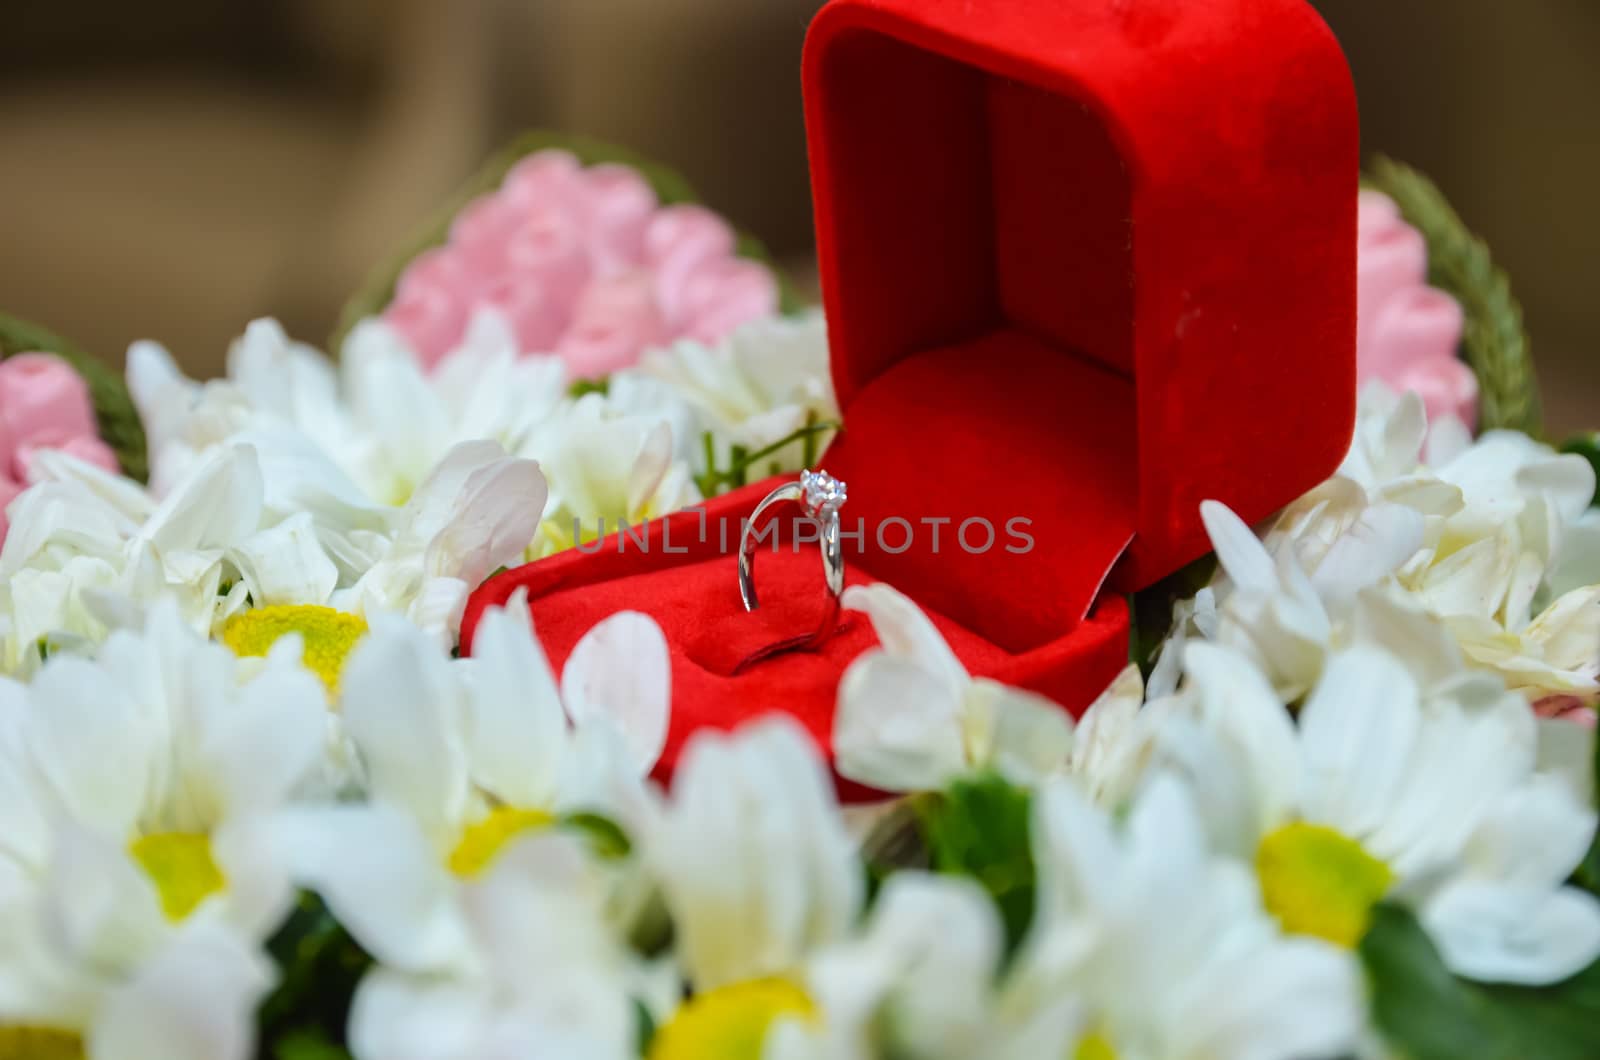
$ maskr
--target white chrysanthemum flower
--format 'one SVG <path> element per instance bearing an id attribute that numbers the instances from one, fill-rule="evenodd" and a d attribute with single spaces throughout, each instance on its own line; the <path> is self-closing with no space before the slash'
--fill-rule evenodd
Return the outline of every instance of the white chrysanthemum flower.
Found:
<path id="1" fill-rule="evenodd" d="M 674 452 L 675 438 L 670 421 L 658 415 L 629 412 L 604 394 L 588 394 L 563 407 L 536 432 L 527 449 L 538 454 L 550 480 L 550 498 L 530 554 L 540 557 L 629 529 L 696 503 L 701 498 L 685 462 Z"/>
<path id="2" fill-rule="evenodd" d="M 841 679 L 833 733 L 835 765 L 842 776 L 885 792 L 937 791 L 957 778 L 994 769 L 1016 784 L 1031 785 L 1053 774 L 1073 774 L 1101 800 L 1117 801 L 1130 794 L 1139 774 L 1141 739 L 1131 730 L 1147 728 L 1158 707 L 1141 708 L 1145 693 L 1137 667 L 1129 666 L 1075 724 L 1065 708 L 1033 692 L 970 676 L 926 614 L 909 598 L 885 583 L 849 587 L 843 595 L 844 606 L 868 614 L 881 645 L 854 660 Z"/>
<path id="3" fill-rule="evenodd" d="M 760 1046 L 778 1020 L 811 1012 L 816 1004 L 804 989 L 807 960 L 829 944 L 843 940 L 853 930 L 863 902 L 864 881 L 855 848 L 842 821 L 829 778 L 807 736 L 787 719 L 759 721 L 732 736 L 704 731 L 689 745 L 675 775 L 672 797 L 658 824 L 643 837 L 646 864 L 659 882 L 673 924 L 676 957 L 695 995 L 660 1025 L 651 1052 L 652 1060 L 688 1060 L 708 1056 L 758 1060 Z"/>
<path id="4" fill-rule="evenodd" d="M 826 325 L 820 313 L 813 312 L 797 318 L 766 318 L 743 326 L 718 345 L 709 347 L 688 340 L 644 355 L 636 374 L 662 381 L 697 412 L 696 439 L 704 430 L 712 433 L 714 457 L 720 466 L 726 463 L 735 447 L 749 453 L 764 451 L 810 425 L 838 422 L 839 412 L 831 383 Z M 767 455 L 758 469 L 764 475 L 773 467 L 786 472 L 803 468 L 808 447 L 799 440 Z M 809 452 L 820 452 L 828 440 L 824 434 L 812 439 Z M 613 386 L 628 384 L 631 372 L 613 378 Z"/>
<path id="5" fill-rule="evenodd" d="M 280 474 L 283 465 L 301 463 L 273 437 L 241 435 L 198 456 L 159 500 L 135 485 L 62 454 L 41 455 L 42 482 L 18 497 L 11 510 L 11 531 L 0 554 L 0 614 L 6 621 L 4 667 L 13 672 L 36 666 L 41 649 L 98 643 L 116 625 L 138 624 L 141 609 L 158 596 L 171 595 L 191 628 L 254 647 L 247 654 L 261 654 L 271 641 L 262 632 L 300 631 L 310 642 L 322 621 L 315 612 L 329 607 L 358 616 L 379 612 L 404 614 L 442 644 L 453 644 L 468 593 L 498 566 L 519 557 L 535 526 L 545 493 L 542 475 L 534 462 L 510 458 L 493 442 L 464 443 L 449 451 L 402 509 L 380 509 L 342 502 L 296 474 Z"/>
<path id="6" fill-rule="evenodd" d="M 848 587 L 842 599 L 845 607 L 867 613 L 883 647 L 864 653 L 849 666 L 841 680 L 834 729 L 835 764 L 842 775 L 883 791 L 938 790 L 957 777 L 992 767 L 1022 783 L 1064 768 L 1071 755 L 1074 724 L 1064 708 L 1039 695 L 969 675 L 931 621 L 913 601 L 886 584 Z"/>
<path id="7" fill-rule="evenodd" d="M 550 881 L 529 879 L 523 869 L 497 870 L 547 835 L 562 813 L 610 814 L 627 832 L 641 829 L 651 809 L 643 779 L 664 746 L 670 690 L 665 639 L 650 618 L 625 611 L 594 628 L 574 649 L 558 685 L 530 628 L 520 594 L 506 609 L 489 611 L 476 631 L 473 657 L 452 661 L 405 623 L 381 619 L 352 656 L 341 681 L 340 714 L 365 768 L 370 804 L 305 808 L 279 817 L 278 833 L 299 882 L 317 891 L 381 967 L 364 981 L 351 1022 L 358 1058 L 516 1056 L 622 1055 L 611 1050 L 633 1045 L 632 1006 L 622 981 L 621 949 L 599 919 L 602 904 L 612 918 L 630 913 L 607 901 L 622 889 L 615 875 L 584 871 L 582 885 L 539 895 Z M 515 948 L 555 932 L 526 953 Z"/>
<path id="8" fill-rule="evenodd" d="M 43 481 L 18 497 L 9 510 L 12 530 L 0 552 L 0 610 L 5 620 L 5 670 L 31 670 L 45 650 L 103 640 L 111 621 L 103 602 L 121 596 L 148 601 L 164 595 L 173 597 L 188 624 L 205 631 L 234 606 L 222 589 L 226 572 L 251 564 L 249 557 L 264 546 L 258 537 L 263 525 L 259 464 L 252 448 L 237 447 L 219 450 L 196 465 L 191 478 L 159 502 L 131 482 L 59 453 L 44 453 L 37 459 Z"/>
<path id="9" fill-rule="evenodd" d="M 229 350 L 227 378 L 201 384 L 184 377 L 165 349 L 152 342 L 135 342 L 128 352 L 128 383 L 148 433 L 153 489 L 166 493 L 189 463 L 212 448 L 256 429 L 276 438 L 297 434 L 302 445 L 288 446 L 280 458 L 287 463 L 309 450 L 333 469 L 317 468 L 316 479 L 338 483 L 335 496 L 359 506 L 400 508 L 449 451 L 461 442 L 489 440 L 518 456 L 531 431 L 553 411 L 564 395 L 563 369 L 557 357 L 522 357 L 503 317 L 489 311 L 476 316 L 462 345 L 429 374 L 395 331 L 378 320 L 363 321 L 349 335 L 339 365 L 311 347 L 291 341 L 274 319 L 253 321 Z"/>
<path id="10" fill-rule="evenodd" d="M 1252 532 L 1225 507 L 1208 501 L 1201 511 L 1224 571 L 1206 594 L 1204 617 L 1184 609 L 1159 685 L 1169 685 L 1182 642 L 1194 633 L 1239 648 L 1257 661 L 1283 696 L 1294 700 L 1317 682 L 1326 654 L 1348 642 L 1350 612 L 1359 591 L 1378 584 L 1404 593 L 1445 622 L 1473 665 L 1500 673 L 1509 686 L 1533 700 L 1553 696 L 1600 697 L 1600 587 L 1572 581 L 1577 569 L 1600 578 L 1594 564 L 1563 562 L 1562 552 L 1594 493 L 1594 471 L 1580 456 L 1559 454 L 1516 432 L 1490 432 L 1469 445 L 1452 447 L 1448 459 L 1433 469 L 1419 462 L 1427 427 L 1419 397 L 1410 393 L 1399 399 L 1376 385 L 1364 391 L 1356 438 L 1340 474 L 1285 509 L 1258 544 Z M 1572 541 L 1579 550 L 1594 551 L 1581 531 Z M 1536 615 L 1532 608 L 1558 591 L 1561 595 Z"/>
<path id="11" fill-rule="evenodd" d="M 0 1043 L 21 1026 L 86 1039 L 93 1055 L 248 1056 L 254 1005 L 271 982 L 270 967 L 256 946 L 277 926 L 293 894 L 272 844 L 269 821 L 316 770 L 326 747 L 327 713 L 322 684 L 281 650 L 249 679 L 229 651 L 192 633 L 169 600 L 152 609 L 145 631 L 113 633 L 94 660 L 65 655 L 47 661 L 31 685 L 0 684 L 0 783 L 8 826 L 0 834 L 0 917 L 7 925 L 0 933 Z"/>
<path id="12" fill-rule="evenodd" d="M 372 564 L 371 537 L 435 475 L 439 466 L 466 441 L 495 441 L 514 458 L 539 460 L 549 480 L 549 497 L 498 489 L 495 496 L 534 518 L 539 540 L 531 530 L 510 557 L 531 559 L 599 536 L 602 520 L 608 533 L 677 510 L 698 500 L 686 459 L 692 410 L 675 393 L 633 393 L 622 379 L 617 399 L 596 392 L 568 400 L 559 358 L 521 354 L 503 316 L 487 309 L 476 316 L 463 344 L 429 373 L 394 330 L 379 320 L 364 321 L 351 332 L 338 368 L 312 348 L 291 342 L 274 320 L 255 321 L 230 351 L 228 379 L 200 385 L 181 376 L 167 353 L 155 344 L 136 343 L 129 353 L 129 384 L 149 432 L 153 482 L 160 491 L 203 454 L 223 442 L 250 442 L 262 452 L 268 510 L 280 517 L 308 510 L 324 545 L 348 580 Z"/>
<path id="13" fill-rule="evenodd" d="M 519 592 L 505 609 L 489 610 L 477 630 L 473 657 L 453 661 L 406 623 L 381 618 L 352 654 L 341 678 L 339 714 L 364 768 L 370 802 L 399 810 L 416 823 L 432 852 L 426 861 L 432 877 L 471 876 L 483 871 L 512 840 L 552 825 L 563 812 L 593 812 L 612 815 L 632 827 L 648 809 L 643 781 L 664 747 L 670 707 L 669 661 L 664 636 L 651 618 L 632 611 L 615 614 L 592 629 L 575 647 L 558 684 L 528 623 L 526 606 Z M 361 904 L 364 879 L 338 876 L 329 900 Z M 404 923 L 383 926 L 401 932 Z"/>
<path id="14" fill-rule="evenodd" d="M 1430 653 L 1403 661 L 1365 641 L 1332 654 L 1296 721 L 1251 660 L 1225 647 L 1191 642 L 1186 651 L 1187 683 L 1180 699 L 1185 720 L 1158 749 L 1154 760 L 1182 758 L 1182 770 L 1193 778 L 1217 843 L 1256 865 L 1267 905 L 1287 929 L 1351 947 L 1362 937 L 1374 903 L 1390 895 L 1413 904 L 1452 970 L 1485 981 L 1537 984 L 1564 979 L 1600 956 L 1600 900 L 1564 883 L 1583 856 L 1595 831 L 1595 815 L 1568 780 L 1538 770 L 1536 721 L 1524 700 L 1506 691 L 1495 675 L 1446 671 Z"/>
<path id="15" fill-rule="evenodd" d="M 536 462 L 507 457 L 497 442 L 465 442 L 453 447 L 419 485 L 393 523 L 393 534 L 354 583 L 331 594 L 327 602 L 337 609 L 357 614 L 402 614 L 444 646 L 453 646 L 468 595 L 499 567 L 517 561 L 532 536 L 546 498 L 546 484 Z"/>
<path id="16" fill-rule="evenodd" d="M 1245 867 L 1209 851 L 1204 829 L 1182 785 L 1159 775 L 1139 795 L 1121 822 L 1088 801 L 1068 779 L 1050 780 L 1035 796 L 1033 840 L 1039 895 L 1035 919 L 998 1005 L 1013 1056 L 1139 1057 L 1153 1060 L 1228 1057 L 1232 1060 L 1283 1060 L 1350 1053 L 1363 1029 L 1362 981 L 1355 960 L 1319 940 L 1285 937 L 1264 910 L 1255 884 Z M 1076 1021 L 1062 1011 L 1062 997 L 1079 999 Z M 1062 1043 L 1063 1030 L 1077 1037 Z"/>

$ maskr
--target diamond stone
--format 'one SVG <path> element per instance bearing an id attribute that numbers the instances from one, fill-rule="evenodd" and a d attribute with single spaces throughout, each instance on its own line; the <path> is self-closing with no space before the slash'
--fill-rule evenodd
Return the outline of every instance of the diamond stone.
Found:
<path id="1" fill-rule="evenodd" d="M 847 488 L 846 483 L 829 475 L 824 469 L 815 472 L 807 471 L 802 472 L 800 481 L 804 494 L 804 504 L 810 514 L 817 517 L 837 513 L 847 500 Z"/>

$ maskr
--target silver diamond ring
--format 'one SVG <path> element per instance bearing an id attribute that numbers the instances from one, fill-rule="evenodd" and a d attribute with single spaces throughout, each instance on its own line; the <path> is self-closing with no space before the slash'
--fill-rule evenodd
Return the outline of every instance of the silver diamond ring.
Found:
<path id="1" fill-rule="evenodd" d="M 797 502 L 806 515 L 818 524 L 828 600 L 822 619 L 815 633 L 783 642 L 761 653 L 760 657 L 798 648 L 814 648 L 830 637 L 837 627 L 845 578 L 840 532 L 839 511 L 847 499 L 846 484 L 823 471 L 803 471 L 799 480 L 779 487 L 767 495 L 758 505 L 743 529 L 738 565 L 739 589 L 746 612 L 754 611 L 760 606 L 754 582 L 755 528 L 769 508 L 785 502 Z"/>

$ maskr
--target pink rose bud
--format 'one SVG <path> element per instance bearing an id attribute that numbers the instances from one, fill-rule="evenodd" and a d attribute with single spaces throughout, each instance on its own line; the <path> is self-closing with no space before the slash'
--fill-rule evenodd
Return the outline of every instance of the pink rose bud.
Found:
<path id="1" fill-rule="evenodd" d="M 396 285 L 396 296 L 403 297 L 409 294 L 456 291 L 472 283 L 474 278 L 460 255 L 452 252 L 447 248 L 434 248 L 419 255 L 406 267 Z"/>
<path id="2" fill-rule="evenodd" d="M 679 205 L 662 208 L 648 181 L 629 167 L 606 164 L 585 168 L 567 152 L 544 150 L 513 165 L 498 190 L 471 201 L 452 222 L 447 245 L 422 254 L 403 274 L 385 316 L 430 368 L 460 344 L 473 313 L 491 307 L 505 313 L 523 353 L 562 352 L 573 375 L 594 376 L 632 366 L 646 349 L 682 337 L 717 342 L 742 323 L 773 312 L 777 303 L 776 283 L 763 267 L 735 258 L 735 234 L 723 220 L 702 207 Z"/>
<path id="3" fill-rule="evenodd" d="M 66 362 L 55 356 L 43 353 L 17 354 L 0 363 L 0 413 L 7 421 L 12 445 L 18 447 L 48 439 L 63 439 L 78 435 L 94 435 L 97 430 L 87 385 Z"/>
<path id="4" fill-rule="evenodd" d="M 464 328 L 464 317 L 468 301 L 448 289 L 428 288 L 414 284 L 398 296 L 383 314 L 383 319 L 406 339 L 424 365 L 430 368 L 445 356 L 458 342 Z"/>
<path id="5" fill-rule="evenodd" d="M 1463 310 L 1448 294 L 1427 286 L 1427 246 L 1421 234 L 1405 222 L 1394 202 L 1377 192 L 1362 192 L 1359 211 L 1357 360 L 1359 381 L 1378 379 L 1397 389 L 1418 391 L 1423 397 L 1430 419 L 1451 414 L 1470 428 L 1476 423 L 1477 383 L 1470 369 L 1456 357 L 1463 333 Z"/>
<path id="6" fill-rule="evenodd" d="M 454 257 L 463 271 L 500 270 L 507 267 L 508 244 L 513 230 L 522 216 L 509 202 L 497 195 L 484 195 L 473 200 L 455 217 L 450 230 L 449 243 Z"/>
<path id="7" fill-rule="evenodd" d="M 572 306 L 548 297 L 538 281 L 531 278 L 505 274 L 488 290 L 484 303 L 500 310 L 507 317 L 521 351 L 551 352 L 569 326 Z"/>
<path id="8" fill-rule="evenodd" d="M 1434 420 L 1442 416 L 1453 416 L 1470 428 L 1474 424 L 1479 390 L 1475 375 L 1467 365 L 1453 358 L 1417 362 L 1393 378 L 1399 389 L 1414 391 L 1422 398 L 1428 418 Z"/>
<path id="9" fill-rule="evenodd" d="M 1358 193 L 1358 231 L 1361 239 L 1365 240 L 1371 235 L 1390 228 L 1402 218 L 1397 204 L 1384 193 L 1365 189 Z"/>
<path id="10" fill-rule="evenodd" d="M 596 273 L 605 277 L 633 267 L 643 259 L 646 230 L 659 205 L 654 191 L 638 173 L 626 167 L 615 165 L 601 165 L 588 170 L 585 180 L 589 200 L 592 229 L 589 249 Z"/>
<path id="11" fill-rule="evenodd" d="M 685 331 L 688 337 L 704 343 L 713 343 L 747 321 L 778 311 L 779 293 L 775 277 L 770 270 L 755 262 L 736 259 L 725 259 L 705 263 L 692 275 L 684 291 Z"/>
<path id="12" fill-rule="evenodd" d="M 636 361 L 641 351 L 662 343 L 667 334 L 647 276 L 635 273 L 612 278 L 592 285 L 579 305 L 576 321 L 556 349 L 568 367 L 569 377 L 596 378 L 627 367 Z"/>
<path id="13" fill-rule="evenodd" d="M 17 449 L 16 443 L 12 435 L 10 426 L 2 410 L 0 410 L 0 473 L 4 473 L 4 469 L 10 469 L 13 465 Z"/>
<path id="14" fill-rule="evenodd" d="M 502 182 L 499 194 L 517 210 L 538 206 L 569 209 L 582 194 L 583 168 L 578 159 L 567 151 L 545 150 L 527 156 L 513 165 Z"/>
<path id="15" fill-rule="evenodd" d="M 694 274 L 703 265 L 714 261 L 731 260 L 735 240 L 731 229 L 719 218 L 702 208 L 691 206 L 675 206 L 662 211 L 651 224 L 646 234 L 646 254 L 656 271 L 657 297 L 669 323 L 675 331 L 682 330 L 689 314 L 688 290 Z"/>
<path id="16" fill-rule="evenodd" d="M 507 243 L 505 275 L 537 282 L 551 301 L 570 304 L 576 301 L 592 276 L 583 230 L 572 215 L 541 207 L 527 212 L 518 219 Z"/>

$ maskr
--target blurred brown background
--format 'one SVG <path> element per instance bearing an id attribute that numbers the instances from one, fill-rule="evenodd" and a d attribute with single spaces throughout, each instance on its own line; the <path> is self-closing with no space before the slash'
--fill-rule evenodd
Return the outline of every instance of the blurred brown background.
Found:
<path id="1" fill-rule="evenodd" d="M 811 233 L 797 72 L 800 41 L 819 0 L 148 0 L 4 0 L 0 7 L 0 306 L 64 332 L 115 362 L 132 338 L 159 337 L 197 374 L 217 371 L 229 339 L 254 315 L 275 314 L 297 335 L 319 343 L 365 269 L 384 255 L 497 144 L 524 127 L 562 128 L 624 143 L 679 167 L 714 204 L 803 268 Z M 1600 425 L 1600 18 L 1598 0 L 1315 0 L 1341 37 L 1356 73 L 1368 149 L 1403 157 L 1434 175 L 1511 271 L 1534 337 L 1552 429 Z"/>

